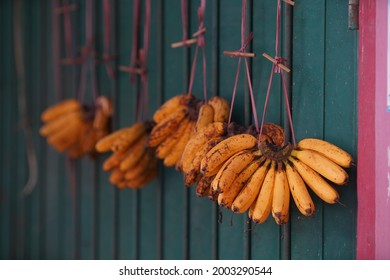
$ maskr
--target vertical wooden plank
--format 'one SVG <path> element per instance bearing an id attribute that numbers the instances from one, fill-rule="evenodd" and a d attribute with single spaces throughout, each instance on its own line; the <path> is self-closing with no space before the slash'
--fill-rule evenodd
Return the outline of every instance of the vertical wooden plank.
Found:
<path id="1" fill-rule="evenodd" d="M 121 259 L 135 259 L 137 253 L 136 242 L 137 228 L 134 228 L 134 224 L 137 222 L 134 210 L 134 203 L 136 200 L 136 191 L 130 189 L 118 190 L 118 215 L 117 219 L 118 233 L 118 257 Z M 118 116 L 118 127 L 121 128 L 130 125 L 135 122 L 136 102 L 136 88 L 129 83 L 129 75 L 123 72 L 119 74 L 118 81 L 117 112 Z M 132 35 L 132 1 L 118 1 L 119 20 L 118 31 L 119 65 L 129 65 Z"/>
<path id="2" fill-rule="evenodd" d="M 348 8 L 343 1 L 326 1 L 326 40 L 325 55 L 326 59 L 325 66 L 325 102 L 324 131 L 325 139 L 349 152 L 356 160 L 357 131 L 357 32 L 348 30 L 348 17 L 342 16 L 348 13 Z M 324 205 L 324 233 L 323 247 L 325 259 L 355 259 L 356 253 L 356 169 L 352 167 L 349 171 L 350 181 L 346 186 L 336 187 L 340 194 L 340 202 L 346 205 Z"/>
<path id="3" fill-rule="evenodd" d="M 157 203 L 159 188 L 159 177 L 142 188 L 139 195 L 139 259 L 159 259 L 158 236 L 159 232 L 157 218 L 158 220 L 158 201 Z M 159 9 L 162 4 L 155 1 L 151 1 L 151 16 L 150 37 L 148 58 L 147 71 L 148 69 L 149 92 L 149 102 L 148 106 L 150 114 L 145 116 L 144 120 L 151 120 L 154 112 L 159 106 L 160 95 L 159 97 L 160 89 L 158 83 L 159 75 L 161 75 L 158 62 L 162 47 L 159 43 L 158 32 L 160 32 L 161 18 Z"/>
<path id="4" fill-rule="evenodd" d="M 241 1 L 230 2 L 229 5 L 220 5 L 220 30 L 220 45 L 224 49 L 219 52 L 220 57 L 219 64 L 220 74 L 219 95 L 230 101 L 234 85 L 235 75 L 237 67 L 238 58 L 231 58 L 223 55 L 223 50 L 233 50 L 241 48 Z M 244 253 L 244 237 L 246 228 L 243 223 L 246 219 L 246 214 L 235 215 L 230 210 L 224 209 L 220 209 L 222 217 L 222 222 L 219 226 L 219 232 L 218 259 L 241 259 L 245 258 Z M 237 89 L 237 93 L 232 115 L 232 120 L 242 125 L 246 125 L 247 115 L 247 107 L 245 95 L 245 82 L 244 61 L 242 61 Z"/>
<path id="5" fill-rule="evenodd" d="M 97 238 L 95 246 L 97 246 L 96 251 L 98 259 L 111 259 L 115 258 L 114 250 L 115 238 L 115 188 L 109 184 L 109 173 L 102 171 L 102 165 L 108 154 L 98 156 L 96 164 L 97 166 L 97 183 L 96 204 L 95 206 L 97 211 L 95 219 L 96 221 Z M 114 107 L 113 126 L 111 126 L 114 130 L 118 127 L 114 124 L 117 119 L 117 115 L 115 103 L 116 97 L 116 80 L 111 80 L 107 74 L 105 64 L 99 64 L 98 78 L 100 93 L 102 95 L 108 96 L 113 103 Z M 104 43 L 103 32 L 104 28 L 103 19 L 103 13 L 102 0 L 96 2 L 97 18 L 96 22 L 97 40 L 98 44 L 97 49 L 100 58 L 103 53 Z M 110 7 L 111 15 L 111 54 L 115 53 L 116 49 L 116 9 L 116 2 L 112 2 Z M 113 65 L 115 65 L 117 61 L 113 61 Z"/>
<path id="6" fill-rule="evenodd" d="M 324 95 L 325 39 L 325 3 L 322 1 L 311 1 L 309 2 L 303 2 L 298 6 L 294 8 L 293 51 L 292 67 L 293 71 L 292 106 L 294 127 L 297 140 L 307 137 L 323 138 L 324 114 Z M 292 200 L 291 223 L 291 259 L 323 259 L 323 211 L 322 202 L 312 193 L 311 193 L 316 209 L 314 216 L 310 217 L 305 217 L 301 215 Z"/>
<path id="7" fill-rule="evenodd" d="M 214 205 L 206 198 L 201 199 L 196 196 L 195 191 L 196 186 L 191 186 L 189 190 L 189 259 L 212 259 L 212 232 L 213 216 L 210 214 Z M 213 39 L 212 26 L 213 16 L 215 16 L 215 10 L 211 2 L 207 2 L 206 6 L 204 23 L 207 30 L 205 37 L 205 46 L 207 66 L 206 75 L 207 73 L 207 94 L 209 98 L 217 93 L 212 91 L 214 82 L 211 78 L 212 68 L 213 51 Z M 196 74 L 193 87 L 193 91 L 194 95 L 203 100 L 203 73 L 202 50 L 199 49 Z M 190 17 L 191 21 L 189 34 L 195 33 L 198 28 L 199 22 L 197 14 L 197 10 L 201 1 L 191 1 Z M 191 64 L 194 53 L 192 50 L 191 54 Z"/>
<path id="8" fill-rule="evenodd" d="M 185 196 L 184 192 L 187 191 L 183 186 L 181 177 L 179 177 L 177 171 L 172 168 L 163 168 L 162 176 L 162 187 L 163 219 L 162 223 L 163 229 L 163 235 L 162 239 L 163 245 L 162 259 L 181 259 L 185 258 L 185 245 L 186 237 L 182 235 L 185 231 L 185 221 L 188 217 L 183 212 L 185 203 L 183 199 Z M 182 36 L 181 17 L 180 6 L 178 2 L 174 5 L 168 1 L 163 1 L 163 14 L 164 26 L 163 35 L 164 39 L 163 52 L 163 59 L 164 63 L 163 74 L 164 79 L 163 88 L 163 93 L 164 101 L 176 95 L 184 92 L 182 80 L 184 76 L 183 62 L 183 49 L 173 49 L 169 47 L 171 43 L 180 40 Z"/>
<path id="9" fill-rule="evenodd" d="M 11 186 L 10 181 L 12 176 L 11 169 L 11 153 L 10 149 L 12 140 L 11 135 L 11 114 L 10 98 L 12 94 L 11 75 L 10 66 L 12 62 L 11 50 L 12 50 L 11 43 L 6 44 L 2 42 L 11 42 L 12 38 L 11 21 L 12 8 L 11 1 L 2 1 L 0 11 L 1 15 L 0 19 L 1 23 L 0 27 L 2 32 L 1 59 L 0 70 L 2 74 L 0 78 L 2 91 L 1 98 L 1 107 L 2 123 L 1 127 L 2 135 L 2 146 L 1 144 L 2 162 L 1 190 L 0 233 L 1 259 L 11 259 Z"/>
<path id="10" fill-rule="evenodd" d="M 257 55 L 257 58 L 253 60 L 253 85 L 256 103 L 259 125 L 261 124 L 265 101 L 272 64 L 261 55 L 264 52 L 272 56 L 276 55 L 275 54 L 276 18 L 276 7 L 277 1 L 268 2 L 260 1 L 254 1 L 253 6 L 253 29 L 254 35 L 253 48 Z M 280 227 L 276 225 L 271 215 L 265 223 L 258 225 L 252 225 L 251 233 L 252 237 L 251 259 L 280 259 L 280 242 L 284 237 L 280 235 Z M 283 113 L 282 108 L 282 96 L 280 75 L 274 74 L 266 115 L 265 114 L 264 123 L 271 122 L 283 126 L 282 121 L 282 117 Z"/>

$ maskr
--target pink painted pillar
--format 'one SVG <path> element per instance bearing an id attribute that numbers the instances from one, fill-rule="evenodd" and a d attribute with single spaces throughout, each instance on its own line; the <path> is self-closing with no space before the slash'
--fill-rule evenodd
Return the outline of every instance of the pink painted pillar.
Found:
<path id="1" fill-rule="evenodd" d="M 388 38 L 389 26 L 388 22 L 389 0 L 368 0 L 360 2 L 359 45 L 359 71 L 358 120 L 358 178 L 357 182 L 358 192 L 357 250 L 357 259 L 390 259 L 390 112 L 387 107 L 387 98 L 390 93 L 390 84 L 388 62 L 390 66 Z"/>

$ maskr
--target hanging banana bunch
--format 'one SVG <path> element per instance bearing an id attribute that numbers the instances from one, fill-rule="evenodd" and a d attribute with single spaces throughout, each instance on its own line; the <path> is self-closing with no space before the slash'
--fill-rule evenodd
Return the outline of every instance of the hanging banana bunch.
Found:
<path id="1" fill-rule="evenodd" d="M 112 153 L 103 163 L 103 170 L 111 174 L 109 178 L 110 183 L 117 186 L 119 188 L 141 188 L 157 177 L 158 165 L 157 159 L 154 156 L 154 149 L 147 146 L 147 142 L 148 136 L 152 127 L 152 122 L 137 122 L 132 125 L 113 132 L 102 139 L 96 144 L 96 150 L 101 153 L 112 152 Z"/>
<path id="2" fill-rule="evenodd" d="M 283 224 L 288 221 L 290 204 L 290 191 L 297 207 L 304 216 L 312 216 L 316 210 L 307 186 L 321 199 L 327 203 L 333 204 L 339 201 L 339 194 L 332 184 L 343 185 L 348 182 L 348 175 L 344 168 L 350 167 L 352 163 L 352 157 L 347 152 L 328 142 L 320 139 L 308 138 L 302 140 L 294 147 L 289 143 L 282 145 L 282 135 L 271 137 L 267 135 L 257 148 L 257 138 L 249 134 L 239 134 L 221 141 L 210 150 L 201 161 L 201 172 L 204 176 L 212 178 L 211 183 L 212 193 L 218 195 L 217 201 L 220 206 L 225 207 L 236 213 L 247 212 L 252 221 L 256 223 L 264 223 L 271 213 L 277 224 Z"/>
<path id="3" fill-rule="evenodd" d="M 43 124 L 39 131 L 41 136 L 47 138 L 48 144 L 54 147 L 59 152 L 66 152 L 70 158 L 78 158 L 85 155 L 95 156 L 96 152 L 95 147 L 96 142 L 109 133 L 109 126 L 112 113 L 112 106 L 110 101 L 106 96 L 101 96 L 97 98 L 92 109 L 82 105 L 77 99 L 68 99 L 54 105 L 42 112 L 41 117 Z"/>

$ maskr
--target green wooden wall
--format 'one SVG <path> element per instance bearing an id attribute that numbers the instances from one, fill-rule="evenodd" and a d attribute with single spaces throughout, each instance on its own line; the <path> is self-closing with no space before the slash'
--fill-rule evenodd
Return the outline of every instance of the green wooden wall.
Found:
<path id="1" fill-rule="evenodd" d="M 356 251 L 356 169 L 350 170 L 350 183 L 338 188 L 342 204 L 327 205 L 315 198 L 317 211 L 313 217 L 302 217 L 293 204 L 291 208 L 291 222 L 283 227 L 277 226 L 272 219 L 261 225 L 252 226 L 245 215 L 234 215 L 205 199 L 197 198 L 193 188 L 183 187 L 181 174 L 161 165 L 159 178 L 141 190 L 118 190 L 109 184 L 108 175 L 101 170 L 101 164 L 107 156 L 101 155 L 96 162 L 86 158 L 74 163 L 77 187 L 72 191 L 67 169 L 68 163 L 64 155 L 58 154 L 39 136 L 40 114 L 44 108 L 58 101 L 54 87 L 52 35 L 52 5 L 50 0 L 22 1 L 22 18 L 29 122 L 33 130 L 33 143 L 37 154 L 39 178 L 33 193 L 27 197 L 20 196 L 20 192 L 27 179 L 28 171 L 23 133 L 18 109 L 17 80 L 14 62 L 13 31 L 13 0 L 0 0 L 0 7 L 0 181 L 0 259 L 286 259 L 354 259 Z M 347 30 L 347 0 L 297 0 L 292 17 L 292 59 L 291 90 L 294 127 L 297 140 L 307 137 L 324 138 L 345 149 L 356 159 L 357 133 L 357 31 Z M 193 49 L 171 49 L 170 44 L 182 38 L 180 0 L 152 0 L 152 19 L 149 64 L 150 108 L 152 112 L 165 100 L 186 90 Z M 206 47 L 209 95 L 219 95 L 231 100 L 237 60 L 224 56 L 222 51 L 240 48 L 241 1 L 231 0 L 207 1 L 205 24 L 207 28 Z M 250 62 L 259 119 L 261 117 L 271 64 L 260 55 L 264 52 L 274 55 L 275 14 L 276 0 L 253 0 L 248 2 L 248 24 L 255 36 L 252 47 L 258 56 Z M 115 104 L 114 129 L 130 125 L 135 121 L 135 100 L 137 85 L 130 85 L 128 75 L 119 72 L 115 82 L 108 78 L 104 66 L 97 64 L 100 93 L 111 97 Z M 115 13 L 114 51 L 118 56 L 117 65 L 128 65 L 131 45 L 132 15 L 132 0 L 112 0 Z M 282 125 L 286 124 L 280 78 L 275 75 L 266 120 Z M 247 86 L 242 71 L 233 119 L 241 124 L 250 124 L 252 120 Z M 74 97 L 77 90 L 80 71 L 79 66 L 61 66 L 61 98 Z M 78 45 L 84 44 L 84 25 L 85 1 L 71 0 L 79 6 L 72 18 L 75 28 L 73 36 Z M 95 8 L 98 53 L 102 52 L 102 19 L 101 0 L 95 0 Z M 190 30 L 195 32 L 198 22 L 196 11 L 200 1 L 189 0 Z M 201 70 L 197 71 L 193 93 L 202 98 Z M 93 94 L 87 93 L 85 102 L 91 102 Z M 217 223 L 220 210 L 222 214 L 222 223 Z"/>

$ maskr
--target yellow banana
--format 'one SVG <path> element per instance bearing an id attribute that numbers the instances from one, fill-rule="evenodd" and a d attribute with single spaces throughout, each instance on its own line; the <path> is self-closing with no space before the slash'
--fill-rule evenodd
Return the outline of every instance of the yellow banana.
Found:
<path id="1" fill-rule="evenodd" d="M 114 185 L 118 184 L 120 182 L 124 179 L 124 173 L 118 168 L 116 169 L 114 169 L 111 174 L 109 178 L 109 182 Z"/>
<path id="2" fill-rule="evenodd" d="M 188 186 L 193 184 L 198 181 L 201 175 L 200 172 L 200 167 L 201 161 L 208 151 L 221 141 L 224 137 L 215 137 L 217 138 L 213 138 L 208 141 L 198 150 L 193 158 L 190 166 L 189 169 L 184 170 L 183 166 L 181 171 L 185 174 L 185 184 Z"/>
<path id="3" fill-rule="evenodd" d="M 188 142 L 183 152 L 180 162 L 181 170 L 187 173 L 191 169 L 192 165 L 192 160 L 194 156 L 198 151 L 205 143 L 211 139 L 225 135 L 227 126 L 225 123 L 219 122 L 214 122 L 194 133 Z"/>
<path id="4" fill-rule="evenodd" d="M 181 110 L 185 108 L 186 103 L 195 98 L 193 95 L 185 93 L 186 94 L 183 94 L 177 95 L 169 99 L 156 110 L 153 116 L 153 120 L 157 123 L 159 123 L 166 119 L 168 116 L 178 110 Z"/>
<path id="5" fill-rule="evenodd" d="M 81 111 L 82 106 L 81 105 L 79 101 L 75 99 L 68 99 L 56 104 L 52 106 L 51 106 L 42 112 L 41 116 L 41 120 L 44 122 L 48 122 L 53 120 L 70 112 L 77 111 Z"/>
<path id="6" fill-rule="evenodd" d="M 352 156 L 348 153 L 335 145 L 327 141 L 319 139 L 313 138 L 305 138 L 298 142 L 297 146 L 301 149 L 308 149 L 313 150 L 320 153 L 336 163 L 341 166 L 346 168 L 350 167 L 353 161 Z"/>
<path id="7" fill-rule="evenodd" d="M 155 161 L 154 158 L 154 154 L 152 149 L 149 148 L 148 147 L 140 160 L 136 165 L 131 168 L 128 169 L 125 174 L 125 179 L 127 180 L 131 180 L 136 178 L 140 176 L 144 171 L 144 170 L 148 169 L 151 164 Z"/>
<path id="8" fill-rule="evenodd" d="M 260 176 L 256 176 L 252 181 L 253 175 L 248 184 L 260 185 L 260 190 L 257 197 L 252 202 L 247 208 L 251 207 L 250 216 L 254 223 L 259 224 L 265 222 L 269 216 L 271 212 L 275 177 L 275 161 L 271 161 L 271 165 L 265 175 L 260 173 Z M 234 202 L 231 209 L 234 211 L 234 206 Z M 261 173 L 261 171 L 258 172 Z"/>
<path id="9" fill-rule="evenodd" d="M 228 120 L 230 110 L 230 106 L 229 102 L 225 99 L 221 97 L 217 96 L 215 96 L 210 99 L 209 98 L 208 104 L 212 106 L 214 110 L 214 122 L 227 122 Z"/>
<path id="10" fill-rule="evenodd" d="M 123 158 L 120 164 L 120 170 L 124 172 L 136 165 L 141 159 L 145 152 L 147 147 L 146 146 L 146 140 L 147 136 L 145 135 L 144 135 L 135 143 L 127 150 L 126 154 Z"/>
<path id="11" fill-rule="evenodd" d="M 195 126 L 195 122 L 190 122 L 183 134 L 182 136 L 176 144 L 171 152 L 165 157 L 163 162 L 165 166 L 170 167 L 174 166 L 178 164 L 181 158 L 183 152 L 190 138 L 194 132 Z"/>
<path id="12" fill-rule="evenodd" d="M 328 203 L 333 204 L 339 201 L 339 195 L 337 191 L 321 176 L 315 171 L 301 161 L 292 157 L 289 157 L 289 160 L 294 166 L 305 182 L 307 186 L 311 188 L 314 193 L 324 201 Z"/>
<path id="13" fill-rule="evenodd" d="M 276 171 L 272 203 L 272 215 L 274 219 L 277 224 L 284 224 L 288 222 L 289 218 L 290 193 L 286 172 L 282 163 L 278 163 L 278 166 Z"/>
<path id="14" fill-rule="evenodd" d="M 221 167 L 212 183 L 213 193 L 219 193 L 223 192 L 229 188 L 232 183 L 244 168 L 250 164 L 256 157 L 250 150 L 244 150 L 237 153 L 231 156 L 222 167 Z"/>
<path id="15" fill-rule="evenodd" d="M 119 152 L 115 152 L 110 156 L 103 162 L 103 170 L 105 171 L 109 171 L 114 168 L 118 166 L 120 166 L 119 165 L 126 154 L 126 151 L 121 151 Z"/>
<path id="16" fill-rule="evenodd" d="M 242 193 L 241 192 L 250 178 L 255 172 L 261 166 L 265 159 L 266 158 L 261 158 L 251 162 L 244 170 L 240 172 L 240 173 L 235 179 L 232 183 L 230 187 L 228 188 L 223 192 L 218 195 L 218 204 L 222 207 L 231 208 L 232 204 L 235 200 L 238 195 Z"/>
<path id="17" fill-rule="evenodd" d="M 165 139 L 156 149 L 156 156 L 161 159 L 163 159 L 169 155 L 169 154 L 184 135 L 186 131 L 188 125 L 190 125 L 190 121 L 189 118 L 184 118 L 181 122 L 177 128 L 177 130 L 172 133 L 172 135 Z"/>
<path id="18" fill-rule="evenodd" d="M 227 138 L 221 141 L 208 152 L 201 162 L 201 173 L 206 176 L 210 176 L 215 174 L 218 172 L 218 168 L 228 159 L 234 154 L 240 151 L 254 148 L 258 143 L 257 138 L 249 134 L 239 134 Z"/>
<path id="19" fill-rule="evenodd" d="M 207 196 L 210 194 L 211 186 L 211 182 L 213 181 L 214 177 L 212 176 L 210 177 L 202 177 L 197 184 L 196 189 L 196 194 L 198 197 L 202 197 Z"/>
<path id="20" fill-rule="evenodd" d="M 204 127 L 213 122 L 214 118 L 214 110 L 212 106 L 206 103 L 205 103 L 203 104 L 202 104 L 199 110 L 198 118 L 196 124 L 196 131 L 197 131 Z"/>
<path id="21" fill-rule="evenodd" d="M 57 118 L 53 119 L 46 123 L 41 127 L 39 131 L 40 135 L 45 137 L 56 133 L 61 131 L 66 127 L 73 123 L 80 121 L 82 121 L 82 114 L 81 110 L 79 111 L 73 111 L 63 115 L 57 117 Z"/>
<path id="22" fill-rule="evenodd" d="M 158 145 L 162 142 L 175 131 L 177 127 L 180 123 L 186 116 L 188 112 L 188 111 L 185 107 L 185 109 L 176 110 L 162 121 L 155 126 L 153 128 L 151 132 L 150 133 L 148 142 L 151 147 L 154 147 Z"/>
<path id="23" fill-rule="evenodd" d="M 98 141 L 95 146 L 98 152 L 106 152 L 110 150 L 117 151 L 124 150 L 137 140 L 140 136 L 144 134 L 146 130 L 146 126 L 144 122 L 135 122 L 132 126 L 120 129 L 106 136 Z"/>
<path id="24" fill-rule="evenodd" d="M 158 173 L 158 162 L 156 157 L 152 157 L 149 163 L 149 164 L 148 168 L 143 170 L 143 172 L 139 173 L 139 175 L 134 178 L 126 180 L 128 188 L 140 188 L 144 186 L 156 178 Z"/>
<path id="25" fill-rule="evenodd" d="M 55 149 L 61 152 L 62 152 L 69 148 L 73 145 L 79 141 L 79 138 L 81 134 L 83 126 L 83 124 L 82 120 L 78 120 L 78 121 L 70 123 L 70 124 L 64 127 L 61 131 L 57 132 L 53 135 L 51 135 L 47 138 L 47 142 L 51 145 L 55 147 Z"/>
<path id="26" fill-rule="evenodd" d="M 321 154 L 315 151 L 311 150 L 292 150 L 291 155 L 297 158 L 330 181 L 336 184 L 341 185 L 348 183 L 348 175 L 344 169 L 334 162 Z"/>
<path id="27" fill-rule="evenodd" d="M 309 193 L 303 180 L 296 169 L 288 161 L 285 164 L 286 169 L 286 173 L 290 190 L 295 203 L 298 209 L 302 214 L 306 216 L 310 216 L 314 214 L 315 210 L 314 202 L 313 202 Z"/>

